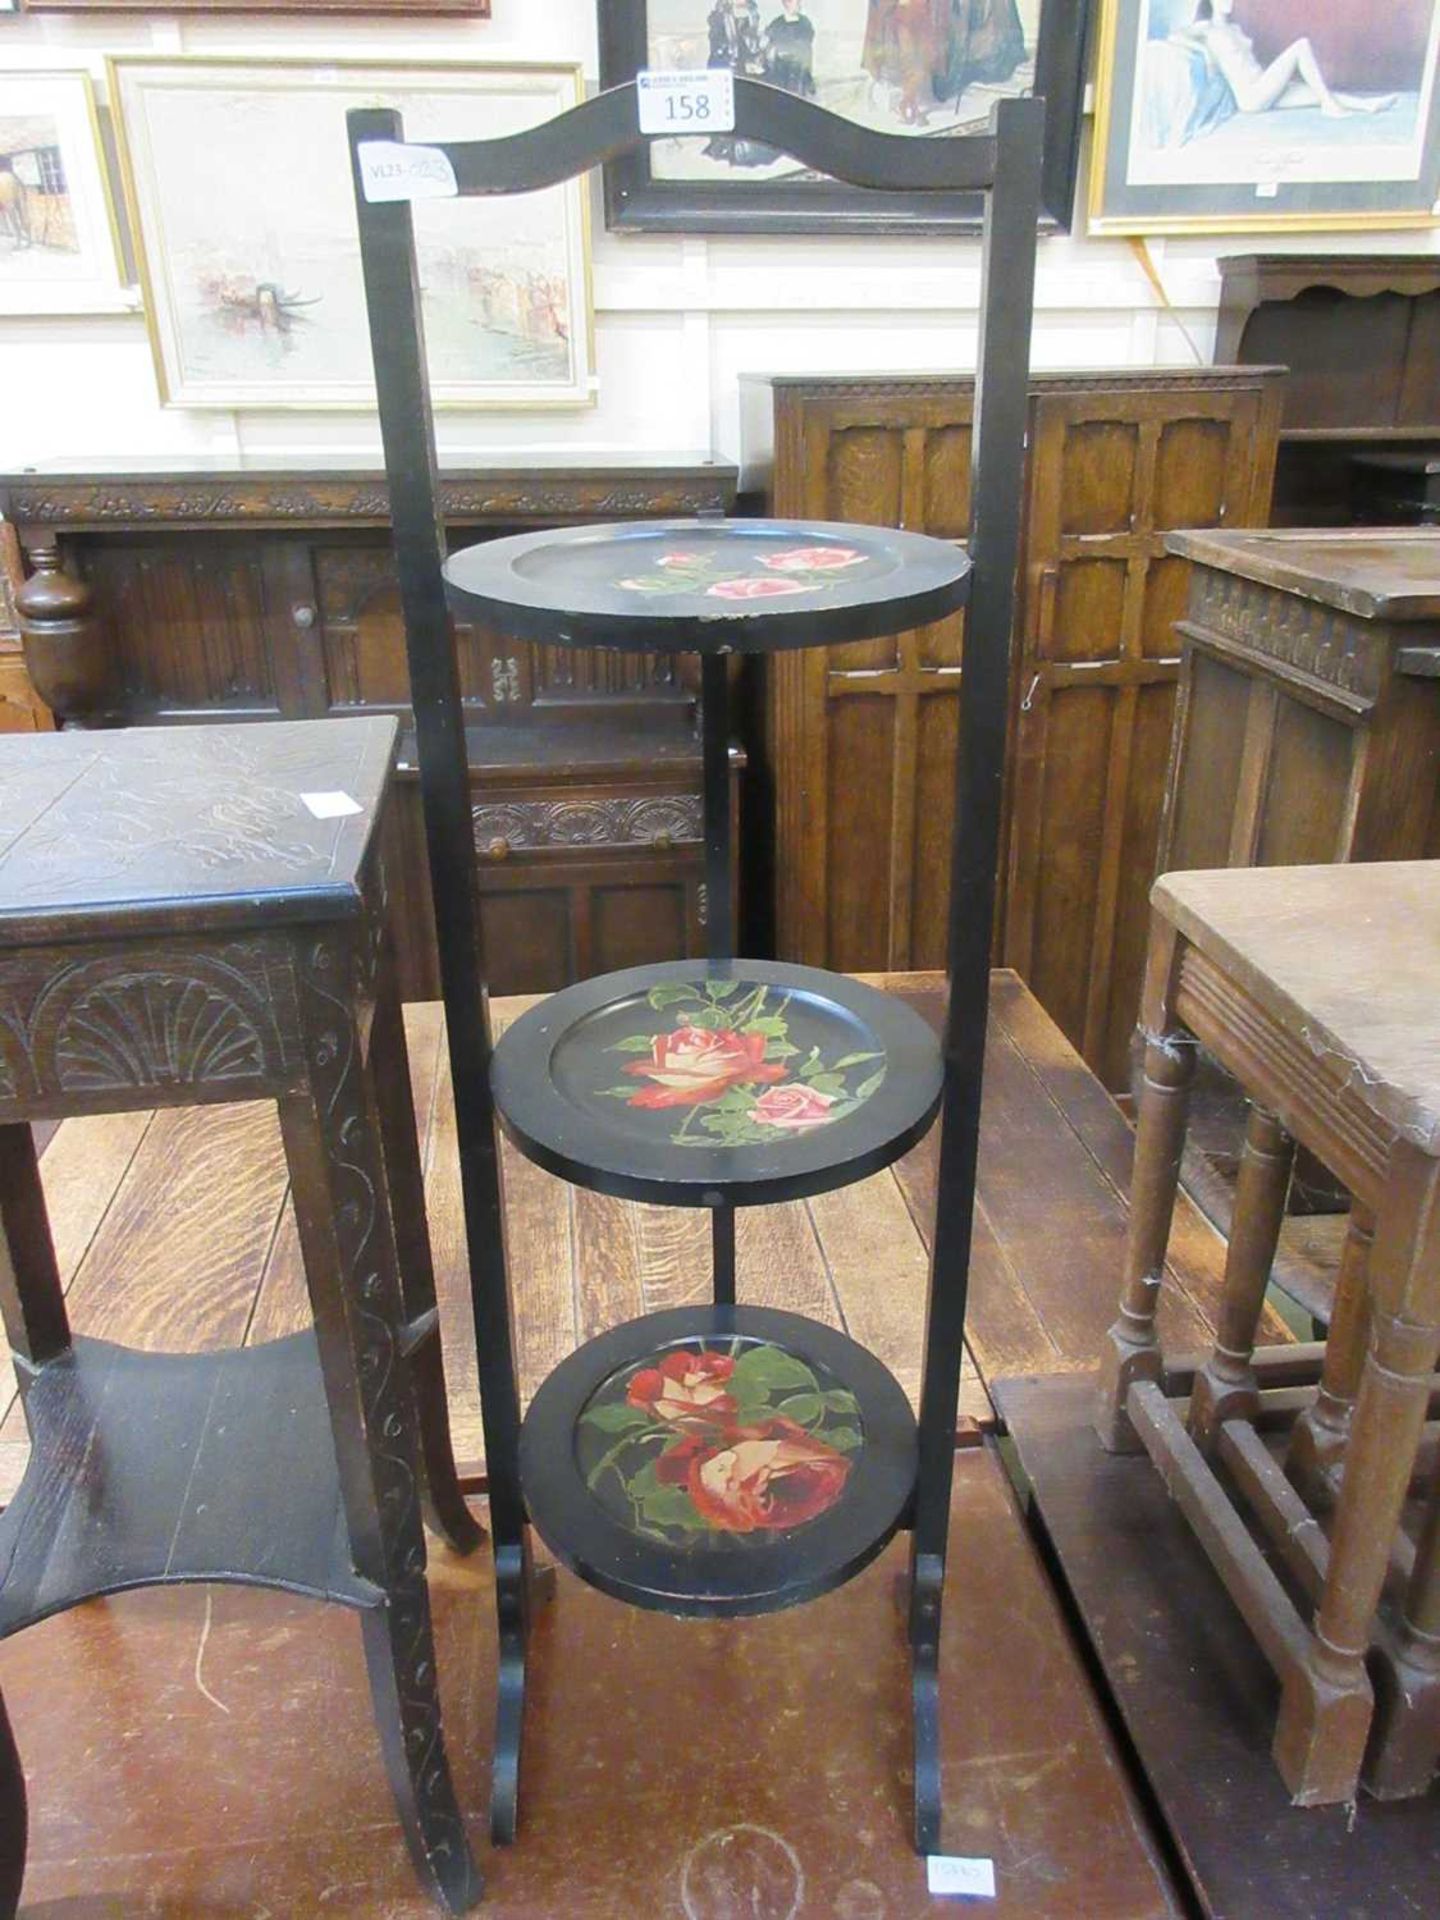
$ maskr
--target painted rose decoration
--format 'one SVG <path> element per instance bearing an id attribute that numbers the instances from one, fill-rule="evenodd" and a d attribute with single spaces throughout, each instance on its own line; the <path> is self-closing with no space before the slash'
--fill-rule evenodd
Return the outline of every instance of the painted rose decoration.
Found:
<path id="1" fill-rule="evenodd" d="M 653 1108 L 690 1105 L 716 1097 L 735 1085 L 778 1081 L 784 1078 L 784 1066 L 766 1060 L 766 1038 L 761 1034 L 742 1034 L 728 1029 L 716 1031 L 686 1025 L 652 1040 L 650 1061 L 629 1063 L 623 1071 L 654 1083 L 632 1095 L 631 1106 Z"/>
<path id="2" fill-rule="evenodd" d="M 867 556 L 857 548 L 826 545 L 798 546 L 771 553 L 735 551 L 744 536 L 737 533 L 708 552 L 676 550 L 656 556 L 651 572 L 617 579 L 616 586 L 627 593 L 676 595 L 682 593 L 732 601 L 758 600 L 822 591 L 835 577 L 864 564 Z"/>
<path id="3" fill-rule="evenodd" d="M 854 1051 L 827 1060 L 821 1047 L 795 1044 L 790 995 L 757 983 L 720 978 L 695 983 L 667 982 L 649 989 L 649 1012 L 673 1016 L 676 1025 L 666 1031 L 629 1034 L 608 1048 L 611 1054 L 634 1055 L 619 1068 L 624 1083 L 597 1090 L 599 1097 L 623 1100 L 631 1110 L 672 1112 L 679 1120 L 668 1137 L 675 1146 L 752 1146 L 794 1139 L 845 1119 L 873 1095 L 885 1078 L 884 1056 L 878 1051 Z"/>
<path id="4" fill-rule="evenodd" d="M 717 582 L 705 589 L 708 597 L 741 600 L 768 598 L 807 591 L 805 583 L 771 576 L 733 578 Z"/>
<path id="5" fill-rule="evenodd" d="M 863 1435 L 855 1395 L 811 1364 L 772 1344 L 735 1340 L 723 1350 L 695 1345 L 679 1346 L 605 1382 L 582 1413 L 579 1425 L 580 1465 L 597 1500 L 633 1531 L 672 1546 L 785 1533 L 816 1519 L 842 1499 Z"/>
<path id="6" fill-rule="evenodd" d="M 783 574 L 807 574 L 831 572 L 850 568 L 862 562 L 865 556 L 857 550 L 849 548 L 812 546 L 791 549 L 766 557 L 763 562 L 766 567 Z"/>

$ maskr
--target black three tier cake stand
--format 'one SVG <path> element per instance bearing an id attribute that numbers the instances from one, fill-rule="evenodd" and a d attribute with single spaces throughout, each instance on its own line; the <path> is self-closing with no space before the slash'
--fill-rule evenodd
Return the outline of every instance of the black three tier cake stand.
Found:
<path id="1" fill-rule="evenodd" d="M 971 189 L 986 195 L 986 232 L 971 539 L 965 548 L 904 531 L 828 524 L 708 520 L 567 528 L 494 541 L 447 557 L 440 527 L 410 206 L 366 199 L 366 144 L 403 138 L 398 115 L 377 109 L 349 115 L 366 283 L 405 618 L 458 1121 L 503 1646 L 491 1826 L 499 1841 L 515 1833 L 531 1577 L 527 1525 L 580 1577 L 634 1605 L 702 1617 L 762 1613 L 806 1601 L 851 1578 L 904 1526 L 912 1531 L 910 1623 L 916 1746 L 915 1835 L 921 1852 L 939 1844 L 938 1649 L 978 1131 L 1033 283 L 1042 103 L 1002 102 L 988 136 L 932 142 L 872 134 L 774 88 L 736 80 L 736 131 L 859 186 L 914 196 Z M 701 655 L 708 958 L 634 968 L 564 988 L 521 1017 L 492 1051 L 484 1002 L 469 788 L 451 612 L 545 647 L 603 647 Z M 947 1025 L 941 1038 L 904 1004 L 842 975 L 733 953 L 727 658 L 870 638 L 920 627 L 967 609 Z M 544 1380 L 521 1423 L 512 1346 L 495 1121 L 524 1154 L 567 1181 L 612 1195 L 710 1211 L 714 1300 L 613 1327 L 569 1356 Z M 734 1209 L 820 1194 L 886 1167 L 944 1114 L 919 1422 L 889 1371 L 849 1337 L 800 1316 L 737 1302 Z M 462 194 L 526 191 L 568 177 L 640 142 L 633 84 L 604 94 L 530 135 L 442 146 Z"/>

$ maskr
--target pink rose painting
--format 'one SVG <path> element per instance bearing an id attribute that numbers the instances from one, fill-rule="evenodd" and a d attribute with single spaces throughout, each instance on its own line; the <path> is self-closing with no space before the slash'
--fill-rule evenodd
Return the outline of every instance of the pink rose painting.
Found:
<path id="1" fill-rule="evenodd" d="M 754 1119 L 770 1127 L 792 1130 L 803 1130 L 828 1123 L 838 1096 L 819 1092 L 807 1085 L 773 1086 L 756 1101 L 751 1111 Z"/>
<path id="2" fill-rule="evenodd" d="M 798 545 L 767 553 L 760 538 L 747 539 L 737 530 L 707 550 L 675 549 L 656 556 L 651 571 L 618 578 L 614 584 L 624 592 L 665 596 L 698 595 L 729 601 L 743 602 L 825 591 L 868 558 L 859 548 L 828 544 Z"/>
<path id="3" fill-rule="evenodd" d="M 621 1083 L 596 1090 L 598 1098 L 613 1098 L 642 1113 L 670 1112 L 679 1118 L 669 1138 L 672 1145 L 700 1147 L 775 1147 L 843 1121 L 873 1096 L 886 1077 L 883 1052 L 865 1049 L 827 1057 L 824 1047 L 797 1043 L 788 994 L 761 983 L 728 979 L 665 982 L 649 989 L 649 1013 L 670 1017 L 673 1026 L 627 1034 L 606 1051 L 637 1056 L 620 1066 Z"/>
<path id="4" fill-rule="evenodd" d="M 766 557 L 763 562 L 766 567 L 783 574 L 823 573 L 850 568 L 862 562 L 865 556 L 856 549 L 837 547 L 805 547 L 791 549 Z"/>
<path id="5" fill-rule="evenodd" d="M 749 600 L 774 597 L 808 590 L 805 583 L 771 576 L 757 576 L 734 578 L 717 582 L 705 589 L 708 596 L 733 600 Z"/>

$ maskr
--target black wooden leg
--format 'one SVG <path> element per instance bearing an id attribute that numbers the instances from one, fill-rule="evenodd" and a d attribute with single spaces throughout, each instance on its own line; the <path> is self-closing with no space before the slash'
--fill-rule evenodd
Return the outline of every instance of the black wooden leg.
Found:
<path id="1" fill-rule="evenodd" d="M 0 1306 L 10 1347 L 18 1363 L 19 1383 L 23 1394 L 31 1369 L 41 1367 L 70 1347 L 71 1339 L 64 1297 L 56 1263 L 31 1127 L 25 1123 L 0 1124 Z"/>
<path id="2" fill-rule="evenodd" d="M 0 1920 L 7 1920 L 17 1912 L 24 1874 L 28 1835 L 28 1807 L 23 1769 L 4 1704 L 0 1697 Z"/>
<path id="3" fill-rule="evenodd" d="M 711 1210 L 712 1232 L 712 1286 L 714 1303 L 718 1305 L 734 1305 L 736 1300 L 735 1254 L 736 1244 L 735 1212 L 733 1207 L 723 1204 Z"/>
<path id="4" fill-rule="evenodd" d="M 528 1537 L 523 1536 L 520 1542 L 496 1546 L 495 1562 L 499 1640 L 496 1725 L 491 1786 L 491 1838 L 496 1845 L 510 1844 L 516 1835 L 526 1687 L 529 1624 L 532 1595 L 532 1570 Z"/>
<path id="5" fill-rule="evenodd" d="M 935 1853 L 939 1848 L 941 1815 L 941 1780 L 939 1710 L 939 1643 L 945 1563 L 942 1557 L 912 1550 L 908 1632 L 910 1645 L 914 1752 L 914 1840 L 917 1853 Z"/>
<path id="6" fill-rule="evenodd" d="M 402 1352 L 402 1303 L 386 1203 L 379 1121 L 349 995 L 350 957 L 338 942 L 322 941 L 310 948 L 298 970 L 308 1083 L 278 1103 L 355 1567 L 379 1590 L 376 1608 L 364 1616 L 365 1646 L 383 1752 L 408 1843 L 421 1877 L 452 1912 L 465 1912 L 479 1900 L 482 1888 L 456 1801 L 443 1740 L 419 1494 L 421 1474 L 411 1376 Z"/>
<path id="7" fill-rule="evenodd" d="M 401 1007 L 389 963 L 382 970 L 371 1032 L 370 1068 L 378 1112 L 405 1323 L 405 1345 L 419 1421 L 424 1514 L 430 1529 L 458 1553 L 468 1553 L 480 1544 L 485 1534 L 464 1501 L 459 1482 L 450 1431 L 443 1354 L 440 1340 L 432 1251 L 428 1231 L 418 1139 Z"/>

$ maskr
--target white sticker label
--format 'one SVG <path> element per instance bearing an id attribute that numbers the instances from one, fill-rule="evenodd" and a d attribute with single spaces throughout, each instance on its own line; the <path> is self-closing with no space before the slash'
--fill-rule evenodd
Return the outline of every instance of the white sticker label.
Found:
<path id="1" fill-rule="evenodd" d="M 326 820 L 360 814 L 363 810 L 360 804 L 347 793 L 340 791 L 303 793 L 299 796 L 303 804 L 317 820 Z"/>
<path id="2" fill-rule="evenodd" d="M 447 154 L 435 147 L 387 141 L 367 141 L 358 145 L 363 193 L 370 203 L 418 200 L 457 196 L 458 188 L 453 168 Z"/>
<path id="3" fill-rule="evenodd" d="M 996 1897 L 996 1885 L 993 1861 L 988 1858 L 949 1856 L 927 1856 L 928 1891 L 933 1895 L 954 1895 L 992 1899 Z"/>
<path id="4" fill-rule="evenodd" d="M 1273 180 L 1257 183 L 1255 193 L 1257 198 L 1278 198 L 1279 182 Z"/>
<path id="5" fill-rule="evenodd" d="M 640 70 L 637 75 L 639 131 L 646 134 L 720 133 L 733 130 L 735 123 L 733 72 L 727 68 L 677 71 Z"/>

